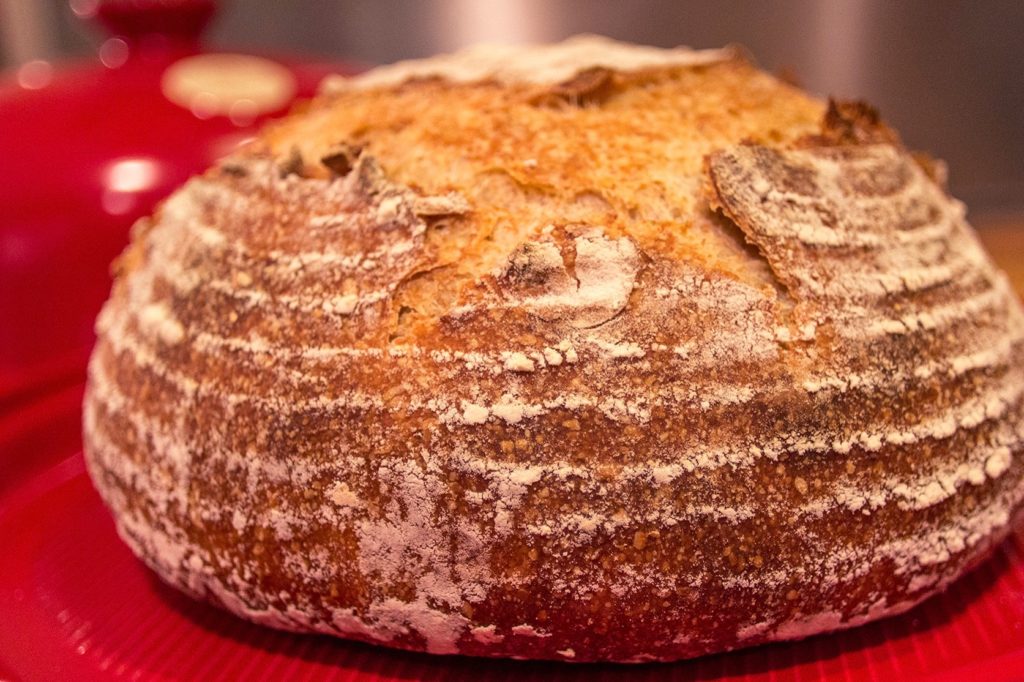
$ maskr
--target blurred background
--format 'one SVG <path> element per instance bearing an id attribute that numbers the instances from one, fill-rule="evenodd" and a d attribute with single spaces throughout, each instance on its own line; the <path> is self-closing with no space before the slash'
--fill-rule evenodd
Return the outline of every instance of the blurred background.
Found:
<path id="1" fill-rule="evenodd" d="M 474 42 L 527 42 L 556 40 L 579 32 L 595 32 L 626 40 L 662 46 L 717 47 L 734 41 L 746 45 L 763 67 L 792 74 L 812 92 L 863 98 L 876 105 L 910 145 L 949 161 L 952 192 L 967 202 L 975 219 L 988 220 L 1002 214 L 1024 210 L 1024 3 L 1020 0 L 780 0 L 234 0 L 224 0 L 204 39 L 210 48 L 296 54 L 322 60 L 379 63 L 449 51 Z M 7 68 L 35 59 L 59 61 L 94 55 L 105 34 L 75 17 L 67 0 L 0 0 L 0 55 Z"/>
<path id="2" fill-rule="evenodd" d="M 370 0 L 0 0 L 0 410 L 48 386 L 80 381 L 93 338 L 92 323 L 110 288 L 108 265 L 127 242 L 129 227 L 175 188 L 252 135 L 265 120 L 285 113 L 297 98 L 310 97 L 325 74 L 453 50 L 478 42 L 544 42 L 586 32 L 657 46 L 717 47 L 742 43 L 762 66 L 797 81 L 815 94 L 864 99 L 876 105 L 910 146 L 948 161 L 951 192 L 968 203 L 970 216 L 996 260 L 1024 287 L 1024 0 Z"/>

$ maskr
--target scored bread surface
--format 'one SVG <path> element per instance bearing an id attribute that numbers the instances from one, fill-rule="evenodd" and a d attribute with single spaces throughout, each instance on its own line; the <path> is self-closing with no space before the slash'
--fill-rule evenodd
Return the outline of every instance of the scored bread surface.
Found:
<path id="1" fill-rule="evenodd" d="M 169 583 L 259 623 L 434 652 L 572 660 L 669 660 L 842 628 L 908 609 L 972 567 L 1010 528 L 1022 498 L 1024 314 L 1006 279 L 984 254 L 935 163 L 911 155 L 867 106 L 820 102 L 751 66 L 737 51 L 657 50 L 585 37 L 543 48 L 502 48 L 398 65 L 330 84 L 318 98 L 182 189 L 136 227 L 100 320 L 85 404 L 85 445 L 90 473 L 130 547 Z"/>

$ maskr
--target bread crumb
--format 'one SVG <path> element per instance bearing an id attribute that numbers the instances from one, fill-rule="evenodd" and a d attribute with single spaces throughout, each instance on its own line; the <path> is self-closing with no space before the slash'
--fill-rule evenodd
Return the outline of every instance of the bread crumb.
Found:
<path id="1" fill-rule="evenodd" d="M 1011 453 L 1009 449 L 1005 447 L 1001 447 L 987 458 L 985 464 L 985 472 L 989 477 L 994 479 L 999 477 L 1009 468 L 1011 461 Z"/>
<path id="2" fill-rule="evenodd" d="M 185 334 L 184 326 L 177 320 L 167 304 L 163 303 L 151 303 L 142 308 L 138 314 L 139 326 L 146 332 L 169 344 L 176 344 L 184 340 Z"/>
<path id="3" fill-rule="evenodd" d="M 333 485 L 328 493 L 328 497 L 337 505 L 343 507 L 359 507 L 362 503 L 358 496 L 351 491 L 346 483 L 342 482 L 338 482 Z"/>
<path id="4" fill-rule="evenodd" d="M 470 631 L 475 640 L 483 644 L 495 644 L 500 643 L 505 639 L 504 635 L 496 634 L 496 625 L 489 625 L 487 626 L 479 626 L 474 628 Z"/>
<path id="5" fill-rule="evenodd" d="M 546 633 L 537 629 L 531 625 L 525 624 L 517 625 L 511 628 L 511 630 L 514 635 L 535 637 L 540 638 L 546 638 L 551 636 L 551 633 Z"/>
<path id="6" fill-rule="evenodd" d="M 558 366 L 562 364 L 563 360 L 562 356 L 556 349 L 548 347 L 543 350 L 543 355 L 547 364 L 551 366 Z"/>
<path id="7" fill-rule="evenodd" d="M 564 355 L 565 361 L 570 364 L 577 362 L 578 358 L 577 352 L 569 340 L 564 340 L 555 347 Z"/>
<path id="8" fill-rule="evenodd" d="M 377 208 L 377 219 L 382 223 L 393 221 L 398 217 L 400 207 L 402 203 L 402 197 L 395 195 L 383 198 Z"/>
<path id="9" fill-rule="evenodd" d="M 637 343 L 633 342 L 611 343 L 599 340 L 595 343 L 612 357 L 616 359 L 639 358 L 643 358 L 646 353 Z"/>
<path id="10" fill-rule="evenodd" d="M 494 416 L 502 419 L 508 423 L 513 424 L 517 423 L 522 420 L 524 413 L 524 407 L 520 404 L 503 402 L 496 404 L 491 408 L 491 412 Z"/>
<path id="11" fill-rule="evenodd" d="M 462 422 L 472 425 L 477 424 L 482 424 L 486 422 L 489 416 L 489 411 L 487 407 L 468 402 L 463 404 Z"/>
<path id="12" fill-rule="evenodd" d="M 876 451 L 881 449 L 882 443 L 882 437 L 877 434 L 873 434 L 862 440 L 862 444 L 865 449 L 869 451 Z"/>
<path id="13" fill-rule="evenodd" d="M 504 365 L 506 370 L 519 372 L 531 372 L 535 370 L 535 363 L 527 356 L 521 352 L 514 352 L 506 354 Z"/>
<path id="14" fill-rule="evenodd" d="M 359 297 L 353 293 L 341 296 L 326 300 L 321 304 L 325 312 L 345 315 L 349 315 L 353 313 L 359 301 Z"/>

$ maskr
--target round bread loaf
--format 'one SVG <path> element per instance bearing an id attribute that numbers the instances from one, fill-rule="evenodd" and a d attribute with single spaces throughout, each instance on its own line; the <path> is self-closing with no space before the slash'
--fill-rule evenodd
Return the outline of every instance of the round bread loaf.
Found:
<path id="1" fill-rule="evenodd" d="M 738 51 L 658 50 L 581 37 L 550 47 L 486 49 L 388 67 L 325 85 L 322 96 L 180 190 L 136 227 L 99 323 L 83 416 L 88 469 L 130 547 L 168 583 L 258 623 L 438 653 L 593 661 L 670 660 L 839 629 L 903 611 L 964 573 L 1007 533 L 1021 505 L 1024 368 L 1022 307 L 943 187 L 942 164 L 909 153 L 866 104 L 821 102 L 752 66 Z"/>

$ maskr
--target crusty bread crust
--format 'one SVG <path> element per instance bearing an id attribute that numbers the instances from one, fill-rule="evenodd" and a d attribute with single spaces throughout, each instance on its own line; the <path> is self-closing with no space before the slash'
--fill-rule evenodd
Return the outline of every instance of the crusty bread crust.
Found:
<path id="1" fill-rule="evenodd" d="M 168 582 L 257 622 L 434 652 L 572 660 L 669 660 L 838 629 L 904 610 L 960 576 L 1006 533 L 1022 502 L 1023 309 L 966 224 L 963 210 L 865 105 L 821 103 L 753 68 L 733 51 L 619 57 L 632 48 L 592 40 L 505 56 L 543 74 L 541 53 L 560 67 L 556 81 L 428 63 L 333 86 L 309 107 L 266 131 L 256 143 L 187 184 L 137 227 L 100 320 L 85 406 L 85 444 L 90 473 L 132 549 Z"/>

